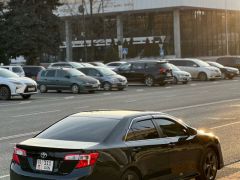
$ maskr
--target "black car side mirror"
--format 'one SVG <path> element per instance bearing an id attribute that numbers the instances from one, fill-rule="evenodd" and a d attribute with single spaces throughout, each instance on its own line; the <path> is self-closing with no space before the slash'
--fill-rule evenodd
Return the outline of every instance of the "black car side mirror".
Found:
<path id="1" fill-rule="evenodd" d="M 65 78 L 70 79 L 70 75 L 66 75 Z"/>

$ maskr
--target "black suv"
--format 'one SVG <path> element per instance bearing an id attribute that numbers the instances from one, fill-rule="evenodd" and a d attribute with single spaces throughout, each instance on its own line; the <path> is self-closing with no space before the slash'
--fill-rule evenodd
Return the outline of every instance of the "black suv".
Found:
<path id="1" fill-rule="evenodd" d="M 42 66 L 24 66 L 22 67 L 25 73 L 25 76 L 33 79 L 36 80 L 37 76 L 40 71 L 46 69 Z"/>
<path id="2" fill-rule="evenodd" d="M 171 67 L 166 61 L 154 60 L 141 60 L 137 61 L 132 61 L 122 65 L 118 68 L 118 73 L 126 77 L 129 83 L 130 82 L 142 82 L 146 84 L 148 86 L 153 86 L 154 84 L 158 84 L 162 86 L 163 86 L 168 82 L 173 82 L 173 77 Z"/>

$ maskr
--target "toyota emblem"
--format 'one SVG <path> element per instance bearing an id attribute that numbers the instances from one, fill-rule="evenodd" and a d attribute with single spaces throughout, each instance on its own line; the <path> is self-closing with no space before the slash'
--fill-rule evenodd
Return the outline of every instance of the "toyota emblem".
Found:
<path id="1" fill-rule="evenodd" d="M 40 154 L 40 157 L 44 159 L 47 158 L 47 153 L 43 152 Z"/>

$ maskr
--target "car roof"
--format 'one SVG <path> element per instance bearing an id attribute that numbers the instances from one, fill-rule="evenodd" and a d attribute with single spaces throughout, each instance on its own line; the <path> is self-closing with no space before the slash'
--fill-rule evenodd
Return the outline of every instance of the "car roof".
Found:
<path id="1" fill-rule="evenodd" d="M 154 60 L 139 60 L 135 61 L 137 60 L 127 61 L 130 63 L 156 63 L 154 62 L 163 63 L 167 63 L 167 61 L 165 60 L 156 60 L 152 59 Z"/>
<path id="2" fill-rule="evenodd" d="M 127 118 L 133 118 L 147 115 L 160 114 L 164 115 L 165 114 L 160 112 L 144 111 L 126 110 L 97 110 L 93 111 L 87 111 L 81 112 L 71 115 L 71 117 L 87 117 L 104 118 L 116 119 L 121 120 Z"/>

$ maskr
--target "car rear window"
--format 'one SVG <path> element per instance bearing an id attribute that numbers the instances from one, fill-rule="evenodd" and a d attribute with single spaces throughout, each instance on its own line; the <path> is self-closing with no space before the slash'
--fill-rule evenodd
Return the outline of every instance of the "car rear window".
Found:
<path id="1" fill-rule="evenodd" d="M 14 67 L 12 68 L 13 72 L 17 73 L 21 73 L 24 72 L 22 68 L 20 67 Z"/>
<path id="2" fill-rule="evenodd" d="M 68 117 L 64 119 L 51 126 L 47 129 L 35 137 L 38 137 L 36 138 L 50 139 L 59 140 L 74 141 L 95 142 L 100 142 L 104 141 L 107 137 L 113 130 L 116 126 L 120 120 L 105 118 L 83 117 Z"/>

